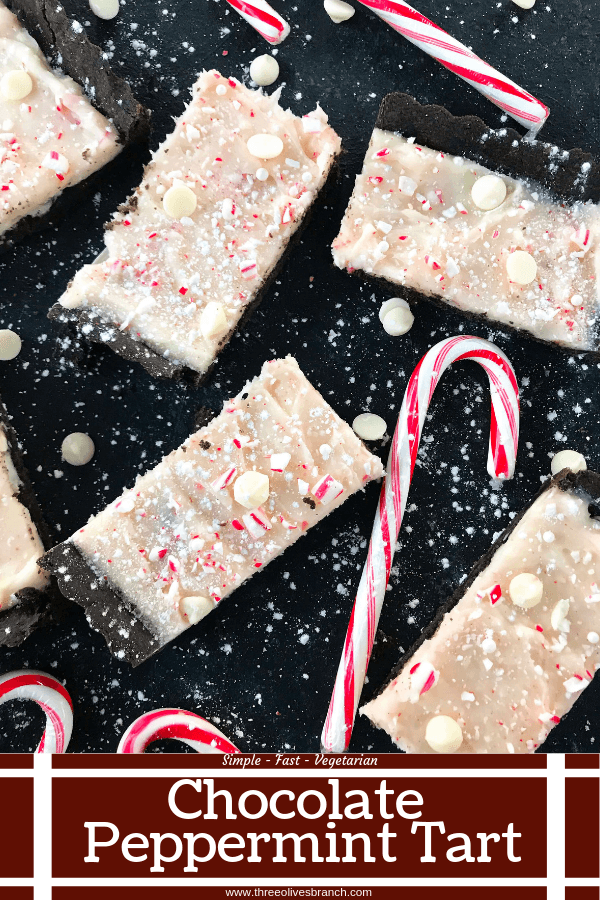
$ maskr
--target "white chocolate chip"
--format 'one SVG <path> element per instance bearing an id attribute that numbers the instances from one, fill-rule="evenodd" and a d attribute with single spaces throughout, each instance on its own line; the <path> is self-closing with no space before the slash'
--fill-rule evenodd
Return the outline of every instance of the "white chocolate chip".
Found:
<path id="1" fill-rule="evenodd" d="M 391 336 L 400 336 L 406 334 L 411 328 L 414 322 L 414 317 L 408 306 L 397 305 L 384 315 L 383 322 L 383 327 L 387 334 Z"/>
<path id="2" fill-rule="evenodd" d="M 215 301 L 210 301 L 202 311 L 200 319 L 200 326 L 203 336 L 208 340 L 212 339 L 223 333 L 227 330 L 227 320 L 224 307 L 219 303 Z"/>
<path id="3" fill-rule="evenodd" d="M 251 155 L 261 159 L 266 160 L 275 158 L 281 154 L 284 147 L 283 142 L 278 136 L 264 133 L 251 135 L 247 142 L 247 148 Z"/>
<path id="4" fill-rule="evenodd" d="M 258 86 L 268 86 L 275 82 L 279 75 L 279 65 L 276 59 L 269 55 L 265 54 L 258 57 L 253 60 L 250 66 L 250 77 Z"/>
<path id="5" fill-rule="evenodd" d="M 514 3 L 519 7 L 527 10 L 532 8 L 535 4 L 535 0 L 513 0 Z"/>
<path id="6" fill-rule="evenodd" d="M 407 301 L 402 298 L 394 297 L 383 302 L 380 307 L 379 312 L 379 319 L 382 324 L 387 313 L 396 308 L 401 307 L 409 309 Z"/>
<path id="7" fill-rule="evenodd" d="M 592 644 L 597 644 L 600 640 L 600 636 L 598 633 L 594 632 L 589 632 L 587 635 L 587 640 Z"/>
<path id="8" fill-rule="evenodd" d="M 215 608 L 216 604 L 212 598 L 204 595 L 194 595 L 184 597 L 180 600 L 179 607 L 182 615 L 190 625 L 195 625 Z"/>
<path id="9" fill-rule="evenodd" d="M 587 469 L 586 459 L 580 453 L 570 450 L 563 450 L 555 454 L 551 462 L 551 472 L 554 476 L 564 469 L 569 469 L 573 472 L 576 473 Z"/>
<path id="10" fill-rule="evenodd" d="M 133 496 L 130 494 L 123 497 L 116 501 L 114 507 L 116 511 L 120 514 L 126 514 L 133 511 L 135 507 L 135 502 Z"/>
<path id="11" fill-rule="evenodd" d="M 27 71 L 19 69 L 7 72 L 0 81 L 0 91 L 4 99 L 12 101 L 21 100 L 30 94 L 33 88 L 33 82 L 31 77 Z"/>
<path id="12" fill-rule="evenodd" d="M 267 169 L 261 166 L 255 173 L 256 177 L 259 181 L 266 181 L 269 177 L 269 173 Z"/>
<path id="13" fill-rule="evenodd" d="M 357 416 L 352 423 L 352 427 L 355 433 L 363 440 L 379 440 L 385 435 L 387 428 L 385 420 L 379 416 L 369 413 L 364 413 Z"/>
<path id="14" fill-rule="evenodd" d="M 169 217 L 176 219 L 180 219 L 184 217 L 190 217 L 196 209 L 197 203 L 197 199 L 196 195 L 192 189 L 185 185 L 174 185 L 165 192 L 163 199 L 163 206 L 164 210 Z"/>
<path id="15" fill-rule="evenodd" d="M 537 266 L 533 257 L 527 251 L 517 250 L 508 255 L 506 263 L 507 273 L 510 281 L 523 285 L 528 284 L 535 279 L 537 272 Z"/>
<path id="16" fill-rule="evenodd" d="M 474 203 L 478 208 L 486 211 L 496 209 L 505 200 L 507 192 L 506 183 L 497 175 L 489 174 L 480 177 L 474 184 L 471 191 L 471 196 Z"/>
<path id="17" fill-rule="evenodd" d="M 536 605 L 541 601 L 543 593 L 543 582 L 533 574 L 527 573 L 521 573 L 512 579 L 509 586 L 509 592 L 512 602 L 517 606 L 524 609 L 528 609 Z"/>
<path id="18" fill-rule="evenodd" d="M 355 9 L 343 0 L 324 0 L 324 9 L 332 21 L 337 24 L 349 20 L 355 13 Z"/>
<path id="19" fill-rule="evenodd" d="M 93 458 L 95 451 L 95 446 L 93 441 L 86 433 L 75 432 L 66 436 L 62 443 L 61 448 L 62 459 L 67 463 L 73 466 L 81 466 L 86 464 Z"/>
<path id="20" fill-rule="evenodd" d="M 109 20 L 115 18 L 119 12 L 119 0 L 89 0 L 90 10 L 98 17 L 105 20 Z"/>
<path id="21" fill-rule="evenodd" d="M 496 644 L 491 638 L 486 638 L 481 642 L 481 647 L 482 651 L 486 654 L 494 653 L 497 649 Z"/>
<path id="22" fill-rule="evenodd" d="M 19 335 L 9 329 L 2 329 L 0 332 L 0 360 L 5 361 L 14 359 L 20 352 L 22 345 Z"/>
<path id="23" fill-rule="evenodd" d="M 237 478 L 234 485 L 234 496 L 236 501 L 241 505 L 248 509 L 255 509 L 265 503 L 269 496 L 270 486 L 269 478 L 266 474 L 255 471 L 247 471 Z"/>
<path id="24" fill-rule="evenodd" d="M 561 599 L 555 606 L 551 614 L 551 624 L 553 629 L 557 631 L 565 631 L 569 630 L 565 626 L 565 621 L 569 611 L 570 603 L 568 599 Z"/>
<path id="25" fill-rule="evenodd" d="M 457 722 L 449 716 L 441 715 L 431 718 L 427 724 L 425 734 L 425 739 L 433 751 L 440 753 L 452 753 L 457 751 L 460 747 L 463 741 L 463 737 L 461 728 Z"/>

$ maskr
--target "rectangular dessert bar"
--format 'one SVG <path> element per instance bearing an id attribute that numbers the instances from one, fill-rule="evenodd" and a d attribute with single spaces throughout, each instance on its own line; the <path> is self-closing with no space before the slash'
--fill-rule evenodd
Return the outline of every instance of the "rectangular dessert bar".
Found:
<path id="1" fill-rule="evenodd" d="M 55 202 L 65 189 L 82 183 L 117 155 L 124 145 L 148 135 L 148 113 L 135 99 L 127 83 L 113 74 L 102 58 L 102 52 L 88 40 L 81 26 L 70 22 L 62 6 L 54 0 L 9 0 L 0 4 L 0 124 L 0 244 L 10 244 L 17 238 L 36 230 L 56 211 Z M 61 69 L 52 68 L 45 56 L 60 62 Z M 81 84 L 94 96 L 94 106 L 85 95 Z"/>
<path id="2" fill-rule="evenodd" d="M 84 607 L 92 626 L 104 635 L 113 654 L 136 665 L 209 613 L 215 606 L 367 482 L 384 474 L 382 466 L 307 380 L 292 357 L 265 363 L 259 377 L 248 383 L 236 398 L 227 402 L 220 415 L 186 441 L 65 542 L 50 550 L 41 563 L 56 574 L 61 592 Z"/>
<path id="3" fill-rule="evenodd" d="M 449 717 L 462 728 L 461 753 L 530 753 L 537 749 L 591 681 L 600 664 L 600 475 L 587 471 L 574 474 L 566 469 L 550 481 L 475 567 L 470 576 L 402 660 L 390 683 L 360 711 L 388 733 L 398 748 L 410 753 L 432 753 L 425 736 L 428 723 L 436 716 Z M 516 576 L 536 576 L 528 579 L 513 582 Z"/>
<path id="4" fill-rule="evenodd" d="M 598 207 L 598 165 L 587 155 L 525 141 L 510 129 L 493 133 L 475 117 L 456 118 L 440 107 L 421 106 L 409 96 L 395 93 L 384 100 L 360 174 L 333 247 L 335 265 L 386 281 L 410 301 L 428 297 L 472 316 L 482 317 L 571 350 L 597 350 L 600 321 L 600 211 Z M 520 256 L 530 268 L 517 274 L 513 266 Z M 490 188 L 501 192 L 494 198 L 489 193 Z M 487 196 L 480 197 L 487 181 Z"/>
<path id="5" fill-rule="evenodd" d="M 247 88 L 233 78 L 225 78 L 215 71 L 203 71 L 194 87 L 192 100 L 152 159 L 138 190 L 106 228 L 106 250 L 95 263 L 82 267 L 50 313 L 50 318 L 73 322 L 87 339 L 105 344 L 126 358 L 139 361 L 151 374 L 159 377 L 204 376 L 243 318 L 259 301 L 287 246 L 322 187 L 340 148 L 340 139 L 327 124 L 327 117 L 320 108 L 301 118 L 279 106 L 279 91 L 270 96 Z"/>
<path id="6" fill-rule="evenodd" d="M 46 620 L 50 611 L 47 590 L 50 577 L 38 566 L 38 561 L 44 550 L 45 527 L 22 460 L 15 431 L 9 423 L 7 411 L 0 400 L 0 646 L 14 646 L 20 644 L 32 631 Z"/>

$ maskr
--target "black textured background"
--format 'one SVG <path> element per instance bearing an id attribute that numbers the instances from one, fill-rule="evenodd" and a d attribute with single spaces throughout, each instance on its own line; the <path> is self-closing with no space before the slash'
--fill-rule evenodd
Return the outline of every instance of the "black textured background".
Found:
<path id="1" fill-rule="evenodd" d="M 340 179 L 248 327 L 231 342 L 206 385 L 195 391 L 153 380 L 111 353 L 85 349 L 79 359 L 45 314 L 79 266 L 93 259 L 102 248 L 102 225 L 139 180 L 141 169 L 117 162 L 103 171 L 100 191 L 57 229 L 28 239 L 0 262 L 0 327 L 16 329 L 25 343 L 18 359 L 0 364 L 0 390 L 22 440 L 35 489 L 57 540 L 68 535 L 194 430 L 195 413 L 203 405 L 217 411 L 268 358 L 290 352 L 339 413 L 348 420 L 366 409 L 384 416 L 391 431 L 409 375 L 422 354 L 436 341 L 466 329 L 460 315 L 421 305 L 412 331 L 402 339 L 386 336 L 376 316 L 384 294 L 331 267 L 330 247 L 359 169 L 381 99 L 390 90 L 405 90 L 424 102 L 445 104 L 454 114 L 478 114 L 492 126 L 504 124 L 499 110 L 404 40 L 362 6 L 350 22 L 335 26 L 323 11 L 322 0 L 276 0 L 293 33 L 278 49 L 284 103 L 301 115 L 320 102 L 345 143 Z M 71 751 L 114 751 L 126 726 L 143 711 L 162 706 L 182 706 L 213 720 L 243 750 L 316 751 L 370 529 L 379 488 L 372 484 L 238 591 L 203 622 L 135 671 L 111 658 L 101 637 L 90 631 L 80 610 L 72 608 L 63 622 L 31 638 L 19 650 L 0 649 L 0 672 L 31 665 L 63 679 L 74 700 L 76 716 Z M 466 363 L 447 373 L 433 402 L 412 490 L 364 699 L 369 698 L 436 608 L 548 474 L 551 455 L 558 449 L 576 448 L 597 466 L 599 364 L 469 323 L 468 331 L 494 340 L 513 360 L 523 391 L 522 441 L 515 480 L 499 488 L 486 475 L 489 393 L 480 368 Z M 596 2 L 539 0 L 532 11 L 523 11 L 509 0 L 419 0 L 419 9 L 550 106 L 551 116 L 541 135 L 553 143 L 600 153 Z M 249 62 L 269 46 L 222 0 L 122 0 L 121 15 L 110 23 L 95 19 L 84 0 L 64 0 L 67 9 L 109 53 L 112 65 L 129 79 L 154 116 L 153 148 L 171 128 L 171 118 L 181 112 L 196 72 L 214 66 L 247 82 Z M 598 678 L 544 746 L 547 751 L 599 751 Z M 0 707 L 0 751 L 31 750 L 38 741 L 43 718 L 36 708 L 14 703 Z M 91 433 L 98 449 L 91 464 L 78 470 L 60 462 L 60 441 L 73 429 Z M 356 724 L 352 750 L 393 750 L 390 740 L 363 719 Z"/>

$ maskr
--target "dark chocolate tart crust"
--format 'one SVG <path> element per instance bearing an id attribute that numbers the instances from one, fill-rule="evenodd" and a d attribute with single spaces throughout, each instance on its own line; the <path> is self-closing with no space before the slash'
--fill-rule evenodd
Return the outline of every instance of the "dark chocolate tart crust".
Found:
<path id="1" fill-rule="evenodd" d="M 26 588 L 16 594 L 18 602 L 13 608 L 0 611 L 0 646 L 18 646 L 35 630 L 50 620 L 54 612 L 52 590 L 51 586 L 45 592 L 34 588 Z M 11 459 L 21 483 L 17 498 L 21 504 L 27 508 L 45 548 L 50 547 L 52 542 L 28 476 L 19 447 L 17 435 L 9 421 L 6 409 L 0 399 L 0 426 L 6 437 Z"/>
<path id="2" fill-rule="evenodd" d="M 129 607 L 124 597 L 105 577 L 97 575 L 74 544 L 68 541 L 56 546 L 42 557 L 39 564 L 55 576 L 62 594 L 83 608 L 91 627 L 102 634 L 112 654 L 118 659 L 124 659 L 134 667 L 143 662 L 161 648 L 158 639 Z"/>
<path id="3" fill-rule="evenodd" d="M 515 530 L 530 507 L 547 491 L 552 487 L 557 487 L 564 491 L 570 491 L 588 500 L 588 510 L 592 518 L 600 519 L 600 474 L 587 470 L 577 473 L 564 469 L 544 484 L 528 505 L 524 507 L 475 565 L 464 582 L 438 610 L 432 620 L 423 630 L 420 636 L 402 656 L 382 686 L 370 699 L 380 695 L 399 674 L 421 645 L 434 635 L 446 614 L 456 606 L 479 575 L 487 568 L 496 552 L 507 540 Z"/>
<path id="4" fill-rule="evenodd" d="M 79 336 L 85 336 L 86 341 L 107 347 L 126 360 L 139 363 L 152 377 L 177 381 L 197 388 L 208 378 L 219 356 L 204 373 L 200 373 L 185 365 L 173 362 L 152 348 L 140 338 L 135 338 L 128 332 L 120 331 L 117 325 L 84 308 L 68 309 L 56 303 L 49 309 L 48 318 L 61 324 Z M 248 304 L 236 326 L 221 339 L 219 352 L 227 345 L 234 335 L 247 321 L 259 305 L 285 265 L 289 253 L 300 239 L 316 209 L 324 203 L 333 183 L 337 182 L 339 171 L 337 161 L 333 160 L 325 183 L 305 213 L 296 230 L 289 240 L 276 264 L 262 283 L 253 300 Z M 137 194 L 134 193 L 120 210 L 125 212 L 135 207 Z M 104 230 L 110 230 L 111 225 L 109 221 Z"/>
<path id="5" fill-rule="evenodd" d="M 561 199 L 571 202 L 600 202 L 600 161 L 581 149 L 565 150 L 540 141 L 530 141 L 510 127 L 493 131 L 481 118 L 473 116 L 456 117 L 444 107 L 436 105 L 423 105 L 410 95 L 396 92 L 385 95 L 374 127 L 414 138 L 416 142 L 432 149 L 467 158 L 510 177 L 536 183 Z M 600 350 L 579 348 L 541 339 L 527 331 L 495 320 L 484 314 L 462 310 L 435 294 L 425 294 L 385 278 L 357 270 L 356 274 L 365 280 L 382 286 L 412 303 L 430 302 L 445 310 L 453 310 L 468 319 L 494 327 L 573 354 L 585 353 L 600 358 Z M 600 320 L 594 327 L 595 348 L 600 346 Z"/>
<path id="6" fill-rule="evenodd" d="M 134 145 L 147 141 L 150 130 L 150 112 L 137 101 L 128 83 L 113 72 L 103 57 L 103 50 L 90 41 L 83 29 L 75 31 L 65 9 L 58 0 L 2 0 L 34 38 L 51 64 L 62 69 L 80 85 L 90 101 L 115 126 L 124 151 L 131 152 Z M 49 210 L 41 215 L 29 215 L 20 220 L 0 238 L 0 249 L 11 246 L 15 241 L 51 225 L 60 220 L 92 191 L 97 182 L 100 169 L 82 181 L 68 188 L 54 199 Z"/>

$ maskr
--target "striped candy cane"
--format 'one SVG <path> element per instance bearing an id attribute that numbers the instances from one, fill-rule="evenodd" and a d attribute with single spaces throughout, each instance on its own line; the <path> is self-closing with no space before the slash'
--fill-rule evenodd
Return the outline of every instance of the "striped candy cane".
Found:
<path id="1" fill-rule="evenodd" d="M 117 752 L 123 754 L 142 754 L 151 742 L 164 738 L 177 739 L 190 746 L 198 753 L 220 753 L 224 754 L 241 752 L 215 726 L 196 714 L 179 709 L 160 709 L 143 714 L 130 725 L 120 742 Z"/>
<path id="2" fill-rule="evenodd" d="M 226 0 L 262 37 L 272 44 L 279 44 L 287 37 L 290 31 L 290 25 L 264 0 Z"/>
<path id="3" fill-rule="evenodd" d="M 65 753 L 71 737 L 73 721 L 73 710 L 71 698 L 61 683 L 53 677 L 40 672 L 29 670 L 19 670 L 0 676 L 0 704 L 16 699 L 35 701 L 42 709 L 46 715 L 46 728 L 35 753 Z"/>
<path id="4" fill-rule="evenodd" d="M 492 102 L 529 129 L 530 136 L 534 136 L 544 124 L 549 114 L 549 109 L 534 97 L 478 57 L 466 47 L 402 0 L 358 0 L 364 5 L 371 9 L 388 24 L 414 44 L 470 84 Z"/>
<path id="5" fill-rule="evenodd" d="M 391 448 L 367 556 L 351 616 L 344 647 L 322 736 L 323 750 L 342 753 L 348 747 L 392 565 L 395 546 L 402 521 L 415 464 L 423 425 L 433 393 L 443 373 L 453 362 L 472 359 L 484 368 L 489 378 L 492 402 L 490 439 L 487 467 L 489 474 L 497 478 L 511 478 L 514 473 L 519 433 L 519 393 L 515 374 L 506 356 L 493 344 L 477 337 L 460 336 L 447 339 L 434 346 L 421 360 L 410 379 L 400 412 Z"/>

